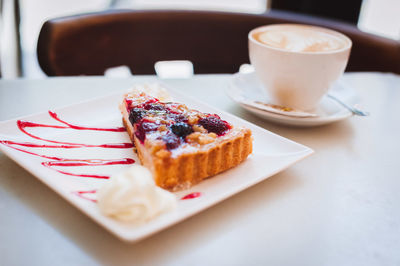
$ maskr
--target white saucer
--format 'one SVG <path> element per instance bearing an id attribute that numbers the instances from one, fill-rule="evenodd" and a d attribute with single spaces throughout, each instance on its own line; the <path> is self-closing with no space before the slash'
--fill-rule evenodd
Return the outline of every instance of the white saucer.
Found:
<path id="1" fill-rule="evenodd" d="M 262 118 L 272 122 L 287 125 L 305 127 L 318 126 L 327 124 L 345 119 L 353 115 L 351 112 L 333 100 L 325 96 L 320 102 L 316 109 L 312 113 L 317 115 L 313 117 L 302 117 L 279 114 L 279 112 L 274 112 L 260 109 L 248 104 L 250 102 L 259 102 L 270 103 L 267 93 L 265 93 L 262 85 L 253 71 L 249 73 L 237 73 L 233 75 L 230 85 L 226 91 L 230 98 L 247 110 Z M 329 91 L 330 94 L 351 105 L 357 103 L 357 95 L 351 88 L 347 87 L 340 80 L 334 84 Z"/>

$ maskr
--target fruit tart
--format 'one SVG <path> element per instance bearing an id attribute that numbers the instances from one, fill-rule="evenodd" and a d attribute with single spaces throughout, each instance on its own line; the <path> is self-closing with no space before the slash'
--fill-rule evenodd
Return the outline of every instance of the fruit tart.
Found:
<path id="1" fill-rule="evenodd" d="M 235 127 L 215 114 L 209 114 L 190 109 L 184 104 L 160 100 L 141 91 L 134 91 L 124 95 L 123 101 L 120 105 L 124 125 L 134 145 L 141 163 L 151 171 L 157 185 L 168 190 L 174 191 L 188 188 L 206 178 L 217 174 L 236 166 L 247 158 L 252 151 L 252 135 L 249 129 Z"/>

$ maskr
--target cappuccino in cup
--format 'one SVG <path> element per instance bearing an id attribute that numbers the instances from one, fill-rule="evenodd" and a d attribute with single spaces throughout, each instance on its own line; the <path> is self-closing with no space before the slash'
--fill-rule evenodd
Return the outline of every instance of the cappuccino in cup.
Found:
<path id="1" fill-rule="evenodd" d="M 292 24 L 276 24 L 256 28 L 249 33 L 249 55 L 251 64 L 254 66 L 256 74 L 263 84 L 266 91 L 269 95 L 274 104 L 290 107 L 303 110 L 311 110 L 316 107 L 321 98 L 329 89 L 333 82 L 337 80 L 343 73 L 347 63 L 352 43 L 350 39 L 341 33 L 324 28 L 306 25 Z"/>
<path id="2" fill-rule="evenodd" d="M 337 36 L 321 30 L 321 31 L 314 27 L 308 27 L 296 25 L 282 25 L 280 26 L 270 27 L 263 31 L 258 32 L 253 35 L 254 39 L 263 44 L 280 49 L 295 52 L 322 52 L 342 49 L 347 46 L 347 42 Z"/>

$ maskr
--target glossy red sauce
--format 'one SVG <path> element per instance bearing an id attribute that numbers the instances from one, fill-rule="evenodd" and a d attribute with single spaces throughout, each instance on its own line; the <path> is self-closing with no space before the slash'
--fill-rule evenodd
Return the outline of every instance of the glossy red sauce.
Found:
<path id="1" fill-rule="evenodd" d="M 72 173 L 53 168 L 53 166 L 66 167 L 89 166 L 103 166 L 107 165 L 128 164 L 132 164 L 135 162 L 134 160 L 129 158 L 124 158 L 126 159 L 110 160 L 97 159 L 79 160 L 75 160 L 77 161 L 72 160 L 52 161 L 42 162 L 41 164 L 46 167 L 54 170 L 60 173 L 67 175 L 82 177 L 97 178 L 103 179 L 107 179 L 110 177 L 105 175 L 89 174 L 80 174 Z"/>
<path id="2" fill-rule="evenodd" d="M 54 119 L 66 125 L 70 128 L 76 129 L 79 130 L 88 130 L 103 131 L 122 132 L 126 131 L 124 127 L 108 128 L 107 128 L 87 127 L 74 125 L 69 123 L 65 121 L 60 119 L 56 113 L 51 111 L 48 111 L 49 115 Z"/>
<path id="3" fill-rule="evenodd" d="M 201 192 L 194 192 L 192 193 L 191 193 L 182 197 L 181 200 L 184 200 L 197 198 L 201 196 L 202 195 Z"/>
<path id="4" fill-rule="evenodd" d="M 74 143 L 58 141 L 46 139 L 40 137 L 28 132 L 25 128 L 38 127 L 46 128 L 67 129 L 87 130 L 98 131 L 110 131 L 119 132 L 119 128 L 111 128 L 107 129 L 103 128 L 97 128 L 81 127 L 73 126 L 75 127 L 65 126 L 51 125 L 35 123 L 27 121 L 18 120 L 17 123 L 18 128 L 25 134 L 32 138 L 52 143 L 65 144 L 70 146 L 67 148 L 91 147 L 110 148 L 132 148 L 134 144 L 130 143 L 126 143 L 104 144 L 92 145 L 90 144 Z M 53 147 L 43 146 L 45 148 L 51 148 Z"/>
<path id="5" fill-rule="evenodd" d="M 94 145 L 90 144 L 65 142 L 46 139 L 35 135 L 27 131 L 28 128 L 37 127 L 45 128 L 64 129 L 99 131 L 118 132 L 126 131 L 124 127 L 107 128 L 89 127 L 74 125 L 63 120 L 61 120 L 55 112 L 49 111 L 49 115 L 55 120 L 65 125 L 54 125 L 34 123 L 34 122 L 18 120 L 17 125 L 20 131 L 32 138 L 50 143 L 52 144 L 43 144 L 28 142 L 19 142 L 7 140 L 0 140 L 0 143 L 12 149 L 32 155 L 51 160 L 53 160 L 40 162 L 43 166 L 56 171 L 62 174 L 73 176 L 89 178 L 109 179 L 109 176 L 96 174 L 74 173 L 61 170 L 55 167 L 68 167 L 91 166 L 102 166 L 111 165 L 132 164 L 136 162 L 130 158 L 114 159 L 82 159 L 64 158 L 44 155 L 28 150 L 23 149 L 22 147 L 42 149 L 41 148 L 67 149 L 78 148 L 90 148 L 94 147 L 99 148 L 114 148 L 124 149 L 133 147 L 133 143 L 122 143 L 100 144 Z M 95 202 L 95 200 L 84 196 L 84 194 L 97 192 L 95 189 L 90 191 L 75 191 L 74 194 L 82 198 Z"/>
<path id="6" fill-rule="evenodd" d="M 71 192 L 74 194 L 83 199 L 91 201 L 95 203 L 97 202 L 97 200 L 86 196 L 86 194 L 94 194 L 98 191 L 96 190 L 91 190 L 87 191 L 77 191 Z"/>
<path id="7" fill-rule="evenodd" d="M 80 143 L 74 143 L 58 141 L 43 138 L 30 133 L 25 129 L 35 127 L 63 129 L 85 130 L 98 131 L 121 132 L 125 131 L 124 127 L 107 128 L 89 127 L 74 125 L 60 119 L 55 112 L 49 111 L 50 116 L 57 121 L 65 125 L 66 126 L 34 123 L 34 122 L 18 120 L 17 125 L 20 131 L 32 138 L 53 144 L 42 144 L 30 142 L 19 142 L 7 140 L 0 140 L 0 144 L 4 145 L 15 150 L 32 155 L 47 159 L 52 161 L 44 161 L 40 163 L 44 166 L 65 175 L 88 178 L 108 179 L 110 177 L 105 175 L 78 173 L 73 173 L 61 170 L 54 167 L 69 167 L 92 166 L 121 165 L 119 164 L 132 164 L 136 162 L 130 158 L 114 159 L 74 159 L 43 155 L 35 152 L 23 149 L 20 147 L 35 148 L 47 148 L 62 149 L 85 148 L 90 148 L 94 147 L 101 148 L 117 148 L 124 149 L 133 147 L 133 143 L 123 143 L 101 144 L 95 145 Z M 83 199 L 94 202 L 98 201 L 86 195 L 96 193 L 96 190 L 89 190 L 87 191 L 73 191 L 72 193 Z M 181 198 L 181 200 L 193 199 L 201 196 L 201 192 L 194 192 Z"/>

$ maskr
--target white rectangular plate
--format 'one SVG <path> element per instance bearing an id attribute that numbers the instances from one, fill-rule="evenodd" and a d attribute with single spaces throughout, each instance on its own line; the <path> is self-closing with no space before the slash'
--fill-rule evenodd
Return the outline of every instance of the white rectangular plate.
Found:
<path id="1" fill-rule="evenodd" d="M 246 161 L 234 168 L 204 181 L 188 190 L 175 193 L 178 200 L 178 206 L 175 211 L 161 215 L 148 223 L 139 226 L 120 222 L 101 214 L 95 202 L 96 193 L 77 193 L 84 191 L 93 191 L 99 188 L 108 179 L 74 176 L 81 174 L 108 176 L 130 166 L 122 164 L 101 166 L 76 166 L 73 161 L 72 166 L 46 165 L 46 162 L 57 162 L 57 160 L 36 156 L 31 153 L 54 157 L 83 160 L 92 159 L 113 159 L 132 158 L 138 163 L 138 158 L 131 148 L 106 148 L 98 147 L 56 148 L 30 147 L 2 142 L 0 148 L 3 152 L 59 194 L 68 201 L 122 240 L 134 242 L 149 236 L 191 216 L 253 185 L 279 172 L 312 153 L 311 149 L 270 132 L 232 115 L 180 94 L 174 90 L 170 90 L 171 96 L 178 102 L 185 103 L 191 108 L 210 113 L 217 113 L 224 119 L 236 126 L 244 126 L 251 129 L 254 137 L 253 152 Z M 43 139 L 55 141 L 96 145 L 110 143 L 130 143 L 129 136 L 124 132 L 116 132 L 85 130 L 74 129 L 56 120 L 47 113 L 42 113 L 8 121 L 0 122 L 0 141 L 25 142 L 48 145 L 61 145 L 57 143 L 42 140 L 32 137 L 37 136 Z M 109 128 L 122 126 L 118 105 L 122 98 L 121 93 L 54 110 L 60 119 L 74 125 Z M 41 127 L 25 127 L 27 134 L 21 131 L 17 124 L 19 120 L 42 124 L 62 126 L 67 128 Z M 201 192 L 201 197 L 185 200 L 180 200 L 183 196 L 194 192 Z"/>

